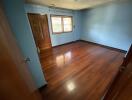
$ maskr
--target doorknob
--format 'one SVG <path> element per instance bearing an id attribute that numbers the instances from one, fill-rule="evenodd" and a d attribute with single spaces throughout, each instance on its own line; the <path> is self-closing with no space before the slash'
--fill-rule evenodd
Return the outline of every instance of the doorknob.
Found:
<path id="1" fill-rule="evenodd" d="M 25 58 L 24 60 L 26 63 L 31 61 L 30 58 L 26 57 L 28 58 Z"/>

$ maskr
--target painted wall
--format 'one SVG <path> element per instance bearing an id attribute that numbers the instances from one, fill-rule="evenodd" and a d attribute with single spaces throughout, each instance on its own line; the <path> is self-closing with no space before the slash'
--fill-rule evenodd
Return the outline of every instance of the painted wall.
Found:
<path id="1" fill-rule="evenodd" d="M 105 45 L 112 47 L 118 48 L 124 50 L 128 50 L 129 47 L 132 42 L 132 2 L 130 1 L 128 2 L 118 2 L 112 3 L 105 5 L 98 6 L 94 8 L 87 10 L 83 10 L 81 11 L 82 27 L 81 39 L 84 40 L 93 42 Z"/>
<path id="2" fill-rule="evenodd" d="M 32 60 L 28 63 L 29 71 L 31 72 L 34 82 L 35 80 L 36 85 L 38 88 L 44 85 L 45 83 L 46 85 L 46 81 L 45 81 L 41 67 L 38 56 L 37 51 L 34 40 L 32 34 L 27 17 L 25 12 L 24 5 L 24 1 L 22 0 L 3 0 L 3 4 L 5 9 L 5 12 L 7 16 L 8 20 L 13 32 L 15 37 L 16 37 L 17 42 L 25 58 L 28 57 Z"/>
<path id="3" fill-rule="evenodd" d="M 76 39 L 79 40 L 80 40 L 80 35 L 82 32 L 82 27 L 81 22 L 82 20 L 81 15 L 81 11 L 79 9 L 78 11 L 74 11 L 74 20 L 75 18 L 74 22 L 75 26 L 75 30 L 74 31 L 76 35 Z"/>
<path id="4" fill-rule="evenodd" d="M 53 46 L 55 46 L 66 43 L 73 41 L 78 40 L 79 36 L 79 32 L 78 25 L 79 24 L 77 20 L 78 20 L 78 17 L 75 15 L 77 15 L 77 11 L 68 10 L 60 9 L 50 8 L 46 6 L 42 6 L 29 4 L 25 4 L 25 9 L 27 13 L 32 13 L 47 14 L 48 16 L 49 28 L 50 34 L 52 45 Z M 75 29 L 74 27 L 73 32 L 68 33 L 56 34 L 52 34 L 51 25 L 50 14 L 60 15 L 64 15 L 73 16 L 73 24 L 75 25 Z"/>

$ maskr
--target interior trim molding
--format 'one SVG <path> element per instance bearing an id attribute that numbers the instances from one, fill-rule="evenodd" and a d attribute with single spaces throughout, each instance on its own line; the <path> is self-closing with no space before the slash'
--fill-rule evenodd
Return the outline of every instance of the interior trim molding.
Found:
<path id="1" fill-rule="evenodd" d="M 53 46 L 51 47 L 54 48 L 59 47 L 60 46 L 69 44 L 74 43 L 78 41 L 81 41 L 79 40 L 74 40 L 76 41 L 72 41 L 65 43 Z"/>
<path id="2" fill-rule="evenodd" d="M 96 43 L 84 40 L 80 40 L 82 39 L 78 40 L 77 40 L 69 42 L 62 44 L 54 46 L 51 47 L 53 48 L 64 45 L 77 42 L 78 41 L 86 42 L 92 44 L 96 45 L 109 49 L 123 53 L 125 53 L 126 55 L 127 51 L 120 49 L 108 46 Z"/>
<path id="3" fill-rule="evenodd" d="M 96 45 L 109 49 L 113 50 L 123 53 L 125 53 L 126 55 L 127 51 L 120 49 L 108 46 L 96 43 L 84 40 L 78 40 L 81 41 L 85 42 Z"/>

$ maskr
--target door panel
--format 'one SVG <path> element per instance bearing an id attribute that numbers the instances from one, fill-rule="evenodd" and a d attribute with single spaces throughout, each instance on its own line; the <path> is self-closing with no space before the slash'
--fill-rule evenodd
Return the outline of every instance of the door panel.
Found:
<path id="1" fill-rule="evenodd" d="M 41 30 L 42 32 L 41 28 L 40 17 L 38 14 L 28 14 L 28 16 L 33 33 L 33 37 L 34 35 L 36 45 L 39 46 L 40 42 L 43 38 L 41 37 L 43 37 L 42 34 Z"/>
<path id="2" fill-rule="evenodd" d="M 48 20 L 47 15 L 41 15 L 41 25 L 43 37 L 41 44 L 42 42 L 41 46 L 40 44 L 41 48 L 45 49 L 50 48 L 51 48 L 51 42 L 50 37 L 48 24 Z M 44 40 L 44 44 L 43 42 Z"/>
<path id="3" fill-rule="evenodd" d="M 0 28 L 0 100 L 41 100 L 40 96 L 38 91 L 34 92 L 34 88 L 35 90 L 36 88 L 32 80 L 31 75 L 28 70 L 28 67 L 22 56 L 18 47 L 17 46 L 16 40 L 14 38 L 11 31 L 5 16 L 3 10 L 0 5 L 0 23 L 1 21 Z"/>
<path id="4" fill-rule="evenodd" d="M 33 33 L 34 38 L 37 46 L 40 50 L 40 51 L 46 49 L 53 47 L 51 45 L 50 34 L 49 33 L 48 20 L 47 15 L 34 14 L 28 13 L 28 16 L 30 23 Z"/>

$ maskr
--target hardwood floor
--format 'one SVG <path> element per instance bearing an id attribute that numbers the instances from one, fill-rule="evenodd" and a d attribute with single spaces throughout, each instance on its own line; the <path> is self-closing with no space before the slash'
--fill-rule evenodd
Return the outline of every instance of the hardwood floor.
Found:
<path id="1" fill-rule="evenodd" d="M 105 100 L 132 100 L 132 44 L 128 52 L 127 53 L 127 54 L 124 59 L 123 63 L 121 67 L 121 69 L 113 82 L 111 86 L 104 99 Z"/>
<path id="2" fill-rule="evenodd" d="M 132 100 L 132 58 L 128 65 L 126 69 L 124 71 L 120 72 L 118 76 L 114 82 L 114 85 L 113 83 L 111 89 L 104 100 Z"/>
<path id="3" fill-rule="evenodd" d="M 52 49 L 46 50 L 41 53 L 41 64 L 42 64 L 46 79 L 48 83 L 48 85 L 44 88 L 41 91 L 42 97 L 43 95 L 44 100 L 100 100 L 103 96 L 111 82 L 117 73 L 120 66 L 123 60 L 123 56 L 126 54 L 120 52 L 101 47 L 102 46 L 94 45 L 89 43 L 83 42 L 76 42 L 74 43 L 73 43 L 61 46 L 55 47 Z"/>

